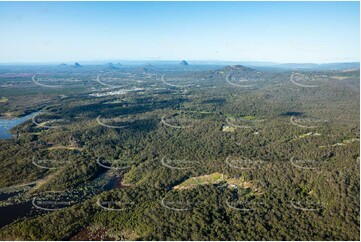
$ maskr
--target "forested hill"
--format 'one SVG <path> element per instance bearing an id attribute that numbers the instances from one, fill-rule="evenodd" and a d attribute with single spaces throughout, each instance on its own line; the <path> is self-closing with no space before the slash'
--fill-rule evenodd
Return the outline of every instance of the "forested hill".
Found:
<path id="1" fill-rule="evenodd" d="M 82 65 L 64 72 L 64 67 L 32 67 L 26 70 L 10 69 L 0 77 L 2 87 L 0 111 L 3 117 L 16 117 L 35 112 L 32 118 L 13 128 L 14 139 L 0 139 L 0 183 L 1 209 L 16 211 L 20 205 L 30 209 L 25 218 L 13 219 L 0 229 L 0 238 L 4 240 L 89 240 L 93 239 L 122 240 L 359 240 L 360 190 L 360 119 L 360 75 L 356 70 L 312 71 L 263 71 L 242 66 L 197 69 L 191 64 L 187 68 L 155 66 L 145 71 L 138 66 L 110 68 L 103 66 L 93 67 Z"/>

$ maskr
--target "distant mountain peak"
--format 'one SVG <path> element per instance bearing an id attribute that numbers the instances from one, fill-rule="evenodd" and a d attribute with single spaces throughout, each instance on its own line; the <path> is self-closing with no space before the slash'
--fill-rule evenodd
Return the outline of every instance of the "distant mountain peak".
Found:
<path id="1" fill-rule="evenodd" d="M 231 66 L 226 66 L 224 69 L 228 71 L 254 71 L 254 69 L 247 67 L 246 67 L 242 65 L 233 65 Z"/>
<path id="2" fill-rule="evenodd" d="M 107 67 L 111 69 L 119 69 L 111 62 L 110 62 L 106 64 Z"/>
<path id="3" fill-rule="evenodd" d="M 81 67 L 83 67 L 78 63 L 76 62 L 74 65 L 74 67 L 78 68 Z"/>
<path id="4" fill-rule="evenodd" d="M 63 63 L 61 63 L 60 66 L 67 66 L 67 64 Z"/>
<path id="5" fill-rule="evenodd" d="M 184 66 L 188 66 L 189 64 L 184 60 L 183 60 L 178 64 Z"/>
<path id="6" fill-rule="evenodd" d="M 156 67 L 149 63 L 147 63 L 147 64 L 141 67 L 140 70 L 143 71 L 153 71 L 157 69 Z"/>

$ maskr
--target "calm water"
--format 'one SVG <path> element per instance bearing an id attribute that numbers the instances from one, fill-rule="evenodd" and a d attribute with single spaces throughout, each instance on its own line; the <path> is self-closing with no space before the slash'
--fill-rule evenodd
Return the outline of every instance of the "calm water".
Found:
<path id="1" fill-rule="evenodd" d="M 17 219 L 25 217 L 33 217 L 40 214 L 47 213 L 41 210 L 35 209 L 30 200 L 29 202 L 24 202 L 19 204 L 15 204 L 3 207 L 0 207 L 0 228 L 15 221 Z M 35 112 L 28 115 L 20 118 L 8 119 L 0 119 L 0 139 L 9 139 L 14 136 L 8 131 L 12 128 L 30 119 L 39 112 Z M 106 191 L 113 189 L 117 184 L 116 180 L 111 178 L 109 180 L 105 178 L 105 174 L 101 174 L 95 179 L 105 179 L 109 182 L 102 188 Z M 4 193 L 0 193 L 0 201 L 4 201 L 13 196 L 17 195 L 20 192 Z"/>
<path id="2" fill-rule="evenodd" d="M 19 204 L 15 204 L 3 207 L 0 207 L 0 228 L 13 222 L 18 219 L 23 218 L 29 218 L 34 217 L 41 214 L 50 213 L 47 211 L 40 210 L 35 208 L 31 201 L 24 202 Z M 111 177 L 107 178 L 105 173 L 101 173 L 95 180 L 104 180 L 106 183 L 101 191 L 108 191 L 115 188 L 119 188 L 117 185 L 119 181 L 116 177 Z M 11 197 L 21 193 L 22 192 L 0 193 L 0 201 L 4 201 Z"/>
<path id="3" fill-rule="evenodd" d="M 29 202 L 17 204 L 12 205 L 4 207 L 0 207 L 0 228 L 15 221 L 15 220 L 20 218 L 27 217 L 35 216 L 35 212 L 32 204 L 30 200 Z"/>
<path id="4" fill-rule="evenodd" d="M 33 113 L 28 115 L 20 118 L 8 119 L 0 119 L 0 139 L 9 139 L 13 137 L 14 136 L 10 133 L 10 129 L 28 120 L 38 113 L 39 112 L 35 112 Z"/>
<path id="5" fill-rule="evenodd" d="M 16 204 L 4 207 L 0 207 L 0 228 L 10 223 L 19 218 L 25 217 L 34 216 L 34 211 L 32 211 L 32 206 L 31 201 L 23 203 Z M 9 139 L 14 136 L 10 133 L 10 129 L 30 119 L 39 112 L 35 112 L 28 115 L 20 118 L 8 119 L 0 119 L 0 139 Z M 4 200 L 19 193 L 17 191 L 12 193 L 0 193 L 0 201 Z"/>

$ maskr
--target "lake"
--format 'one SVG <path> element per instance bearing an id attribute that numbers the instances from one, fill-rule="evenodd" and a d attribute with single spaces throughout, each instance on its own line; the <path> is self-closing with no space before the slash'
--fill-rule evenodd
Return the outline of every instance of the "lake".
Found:
<path id="1" fill-rule="evenodd" d="M 28 120 L 37 114 L 39 112 L 35 112 L 30 114 L 19 118 L 7 119 L 0 119 L 0 139 L 8 139 L 13 138 L 13 136 L 10 132 L 10 129 Z"/>
<path id="2" fill-rule="evenodd" d="M 43 214 L 49 213 L 49 211 L 45 211 L 37 208 L 33 206 L 31 199 L 23 202 L 6 206 L 0 207 L 0 229 L 6 225 L 10 224 L 19 219 L 26 218 L 31 218 Z M 112 189 L 119 188 L 124 188 L 118 186 L 119 182 L 118 178 L 114 176 L 108 176 L 106 171 L 97 176 L 93 181 L 90 181 L 88 186 L 92 187 L 101 186 L 95 190 L 95 194 L 91 194 L 87 196 L 81 197 L 78 204 L 96 194 L 98 194 L 104 191 L 108 191 Z M 5 201 L 9 198 L 20 194 L 21 196 L 22 192 L 21 191 L 17 191 L 6 193 L 2 193 L 0 188 L 0 202 Z M 76 196 L 80 194 L 76 192 Z M 73 190 L 77 192 L 77 189 Z"/>
<path id="3" fill-rule="evenodd" d="M 17 219 L 19 219 L 25 217 L 30 217 L 35 216 L 35 212 L 32 205 L 31 201 L 28 201 L 28 202 L 17 204 L 12 205 L 4 207 L 0 207 L 0 218 L 1 216 L 0 223 L 0 228 L 15 221 Z"/>

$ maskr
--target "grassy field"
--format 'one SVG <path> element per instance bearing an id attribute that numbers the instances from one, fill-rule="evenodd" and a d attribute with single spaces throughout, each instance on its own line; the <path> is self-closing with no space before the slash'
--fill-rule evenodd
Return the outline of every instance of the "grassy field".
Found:
<path id="1" fill-rule="evenodd" d="M 192 177 L 186 180 L 180 184 L 174 187 L 175 190 L 191 189 L 201 185 L 208 185 L 225 183 L 227 187 L 232 188 L 254 188 L 255 191 L 259 191 L 251 184 L 253 183 L 245 181 L 243 177 L 237 178 L 230 178 L 222 173 L 216 172 L 211 174 L 196 177 Z"/>
<path id="2" fill-rule="evenodd" d="M 8 101 L 8 98 L 4 97 L 1 97 L 0 99 L 0 103 L 4 103 Z"/>
<path id="3" fill-rule="evenodd" d="M 57 150 L 61 149 L 72 150 L 76 150 L 80 151 L 83 149 L 78 147 L 69 146 L 55 145 L 57 146 L 49 147 L 48 150 Z"/>

